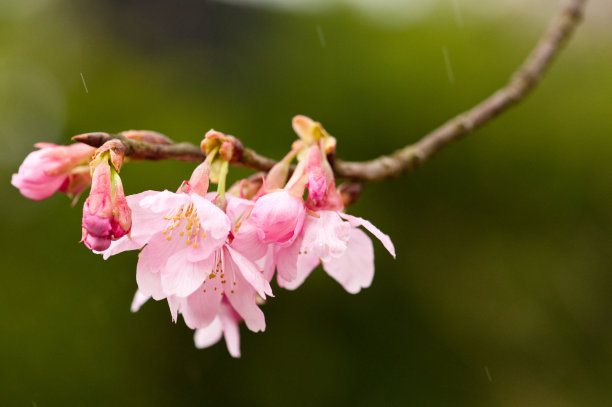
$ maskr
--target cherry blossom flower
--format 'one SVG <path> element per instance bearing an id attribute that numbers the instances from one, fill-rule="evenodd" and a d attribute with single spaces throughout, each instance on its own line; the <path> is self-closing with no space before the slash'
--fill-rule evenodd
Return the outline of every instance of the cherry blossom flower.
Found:
<path id="1" fill-rule="evenodd" d="M 308 198 L 305 204 L 308 213 L 299 234 L 290 246 L 277 248 L 276 254 L 277 278 L 280 286 L 289 289 L 298 288 L 320 262 L 324 270 L 350 293 L 355 293 L 370 286 L 374 275 L 374 252 L 371 239 L 357 227 L 363 226 L 382 242 L 385 248 L 395 257 L 395 251 L 390 238 L 373 225 L 369 221 L 343 213 L 344 206 L 342 198 L 336 188 L 332 170 L 327 161 L 324 140 L 321 138 L 311 146 L 292 177 L 293 180 L 306 178 L 305 185 L 308 189 Z M 303 133 L 307 130 L 327 134 L 319 125 L 302 116 L 297 122 L 302 124 L 295 130 Z M 305 134 L 300 134 L 302 138 L 307 138 Z M 316 135 L 311 137 L 316 140 Z"/>
<path id="2" fill-rule="evenodd" d="M 225 214 L 213 205 L 216 211 L 208 212 L 203 219 L 219 216 L 216 210 L 220 211 L 228 222 L 217 225 L 219 234 L 225 238 L 207 242 L 205 237 L 200 244 L 210 246 L 210 255 L 193 256 L 194 260 L 201 257 L 206 259 L 190 262 L 189 254 L 185 255 L 187 262 L 182 261 L 182 265 L 170 265 L 170 261 L 176 261 L 179 256 L 173 254 L 166 260 L 167 254 L 161 253 L 162 247 L 174 239 L 167 233 L 162 233 L 161 247 L 151 238 L 142 233 L 139 226 L 142 208 L 150 209 L 150 200 L 159 199 L 158 193 L 148 192 L 137 198 L 128 197 L 135 205 L 134 225 L 136 237 L 132 237 L 133 246 L 122 246 L 126 248 L 133 248 L 147 242 L 138 261 L 137 279 L 139 287 L 132 304 L 132 310 L 136 311 L 150 297 L 157 299 L 167 298 L 174 322 L 181 313 L 187 326 L 198 331 L 195 338 L 197 347 L 204 347 L 216 342 L 224 332 L 230 354 L 235 357 L 240 356 L 238 324 L 243 320 L 249 329 L 255 332 L 265 330 L 265 318 L 257 303 L 259 299 L 264 299 L 272 293 L 269 283 L 253 261 L 265 257 L 268 247 L 257 240 L 257 231 L 248 217 L 254 202 L 230 196 Z M 170 277 L 181 280 L 181 284 L 188 284 L 190 289 L 172 290 L 173 284 L 169 287 L 167 282 Z M 207 199 L 195 194 L 182 194 L 202 206 L 201 200 L 210 203 L 209 199 L 214 199 L 215 194 L 208 194 Z M 161 257 L 150 255 L 147 249 L 154 246 L 154 252 L 159 252 Z M 170 276 L 165 278 L 168 267 L 177 268 Z M 188 223 L 183 231 L 178 225 L 172 233 L 187 231 Z M 202 222 L 199 227 L 200 231 L 208 227 Z M 147 218 L 150 223 L 155 217 L 149 214 Z M 194 249 L 192 243 L 190 247 L 182 250 L 187 251 Z"/>
<path id="3" fill-rule="evenodd" d="M 195 291 L 207 277 L 215 262 L 214 254 L 224 243 L 228 236 L 230 225 L 229 219 L 224 212 L 208 200 L 196 193 L 161 191 L 147 191 L 126 198 L 132 210 L 132 230 L 130 235 L 111 243 L 110 248 L 103 253 L 105 258 L 123 251 L 144 248 L 140 254 L 137 266 L 137 280 L 140 292 L 157 300 L 173 295 L 185 297 Z"/>
<path id="4" fill-rule="evenodd" d="M 94 152 L 95 148 L 79 143 L 66 146 L 61 146 L 50 143 L 38 143 L 34 146 L 40 149 L 30 153 L 21 165 L 18 172 L 12 176 L 11 182 L 25 197 L 35 200 L 41 200 L 47 198 L 57 191 L 64 192 L 70 196 L 77 195 L 90 185 L 91 179 L 87 165 Z"/>
<path id="5" fill-rule="evenodd" d="M 267 253 L 267 245 L 260 243 L 256 237 L 257 230 L 248 216 L 254 203 L 240 198 L 230 197 L 226 211 L 232 226 L 231 231 L 225 244 L 214 253 L 215 264 L 197 291 L 186 297 L 174 296 L 168 298 L 174 321 L 181 312 L 187 326 L 193 329 L 203 329 L 211 324 L 224 308 L 229 307 L 244 321 L 249 329 L 255 332 L 265 330 L 265 319 L 263 313 L 257 305 L 257 298 L 265 299 L 267 295 L 273 295 L 269 283 L 257 266 L 255 261 L 264 257 Z"/>
<path id="6" fill-rule="evenodd" d="M 112 243 L 109 249 L 103 253 L 105 258 L 122 251 L 142 248 L 137 266 L 138 291 L 134 298 L 132 309 L 136 310 L 150 297 L 156 300 L 167 299 L 174 322 L 181 313 L 188 327 L 206 332 L 217 332 L 218 324 L 224 327 L 232 355 L 239 355 L 237 330 L 228 325 L 229 317 L 233 316 L 234 325 L 243 320 L 251 331 L 265 330 L 265 318 L 257 303 L 258 299 L 264 299 L 272 293 L 269 283 L 254 262 L 267 254 L 267 245 L 259 241 L 256 228 L 250 216 L 255 202 L 235 197 L 227 196 L 225 212 L 212 202 L 218 202 L 217 194 L 207 193 L 209 168 L 207 161 L 197 168 L 188 182 L 184 182 L 177 193 L 148 191 L 126 198 L 132 209 L 132 234 Z"/>

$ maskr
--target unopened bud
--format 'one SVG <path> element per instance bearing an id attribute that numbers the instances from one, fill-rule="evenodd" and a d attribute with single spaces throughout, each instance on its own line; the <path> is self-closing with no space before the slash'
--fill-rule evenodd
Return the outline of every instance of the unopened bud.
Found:
<path id="1" fill-rule="evenodd" d="M 97 251 L 104 251 L 110 246 L 111 240 L 115 240 L 129 233 L 131 226 L 131 211 L 127 203 L 120 178 L 116 170 L 110 166 L 110 151 L 104 151 L 96 158 L 99 160 L 92 170 L 92 188 L 83 208 L 82 231 L 82 240 L 88 248 Z"/>

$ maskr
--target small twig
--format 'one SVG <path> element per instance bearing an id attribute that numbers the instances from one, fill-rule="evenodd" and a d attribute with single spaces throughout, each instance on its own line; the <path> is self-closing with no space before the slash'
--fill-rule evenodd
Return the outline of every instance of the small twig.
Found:
<path id="1" fill-rule="evenodd" d="M 532 91 L 563 46 L 568 40 L 581 19 L 587 0 L 569 0 L 558 15 L 553 19 L 545 33 L 521 67 L 514 74 L 508 84 L 471 109 L 458 115 L 431 132 L 416 143 L 407 146 L 388 155 L 364 162 L 351 162 L 335 159 L 332 163 L 336 177 L 364 181 L 374 181 L 393 177 L 416 168 L 440 151 L 449 144 L 469 134 L 523 99 Z M 204 160 L 204 155 L 198 146 L 188 143 L 155 144 L 128 139 L 121 134 L 115 135 L 104 133 L 89 133 L 77 136 L 72 139 L 97 147 L 113 138 L 120 139 L 126 146 L 126 155 L 134 159 L 160 160 L 165 159 L 173 159 L 198 162 Z M 260 171 L 267 171 L 277 162 L 245 147 L 241 156 L 235 164 L 244 166 Z"/>
<path id="2" fill-rule="evenodd" d="M 134 160 L 155 160 L 172 159 L 184 161 L 199 162 L 204 161 L 205 155 L 201 149 L 197 146 L 188 142 L 161 144 L 157 144 L 129 139 L 121 134 L 111 134 L 100 132 L 86 133 L 72 137 L 73 140 L 97 147 L 112 139 L 119 139 L 126 145 L 126 151 L 125 155 Z M 244 166 L 261 171 L 269 171 L 276 162 L 276 161 L 258 154 L 254 151 L 248 148 L 244 148 L 239 159 L 235 164 Z"/>
<path id="3" fill-rule="evenodd" d="M 450 120 L 427 135 L 415 144 L 407 146 L 387 156 L 364 162 L 336 162 L 334 169 L 339 176 L 367 181 L 379 180 L 395 176 L 418 167 L 450 143 L 463 137 L 485 124 L 490 120 L 525 98 L 536 85 L 545 71 L 570 37 L 581 18 L 586 4 L 586 0 L 569 0 L 566 5 L 550 24 L 547 30 L 527 59 L 511 79 L 508 84 L 474 107 Z"/>

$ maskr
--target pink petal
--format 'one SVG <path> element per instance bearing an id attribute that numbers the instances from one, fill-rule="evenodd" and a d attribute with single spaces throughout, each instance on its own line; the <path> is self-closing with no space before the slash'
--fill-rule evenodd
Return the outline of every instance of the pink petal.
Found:
<path id="1" fill-rule="evenodd" d="M 182 205 L 190 203 L 191 199 L 187 194 L 178 194 L 165 190 L 160 192 L 152 191 L 155 193 L 143 197 L 140 201 L 140 206 L 145 209 L 162 215 L 162 217 L 167 215 L 171 211 L 178 208 Z"/>
<path id="2" fill-rule="evenodd" d="M 171 313 L 172 321 L 176 323 L 178 318 L 178 315 L 186 299 L 174 296 L 169 296 L 171 297 L 167 297 L 167 302 Z"/>
<path id="3" fill-rule="evenodd" d="M 163 292 L 161 284 L 161 278 L 157 269 L 156 271 L 149 262 L 141 254 L 137 266 L 137 271 L 136 278 L 139 290 L 142 295 L 153 297 L 156 300 L 160 300 L 166 297 Z"/>
<path id="4" fill-rule="evenodd" d="M 265 330 L 265 318 L 263 313 L 257 305 L 255 293 L 251 286 L 242 276 L 240 272 L 234 271 L 236 285 L 232 287 L 234 292 L 226 293 L 226 297 L 236 311 L 244 320 L 247 326 L 250 330 L 255 332 Z M 226 274 L 231 272 L 227 269 L 238 267 L 230 260 L 230 256 L 225 256 L 224 261 L 224 267 Z"/>
<path id="5" fill-rule="evenodd" d="M 131 312 L 137 312 L 145 302 L 147 302 L 151 297 L 147 295 L 145 295 L 139 290 L 137 290 L 134 296 L 131 306 Z"/>
<path id="6" fill-rule="evenodd" d="M 271 281 L 273 277 L 275 269 L 276 263 L 276 251 L 274 246 L 270 245 L 267 248 L 266 254 L 256 261 L 255 262 L 257 268 L 263 270 L 263 276 L 267 281 Z"/>
<path id="7" fill-rule="evenodd" d="M 232 224 L 236 224 L 239 220 L 240 221 L 249 216 L 252 209 L 256 202 L 245 199 L 236 197 L 227 194 L 228 198 L 226 212 L 227 215 L 230 219 Z"/>
<path id="8" fill-rule="evenodd" d="M 161 273 L 161 283 L 163 291 L 167 296 L 175 295 L 179 297 L 186 297 L 199 288 L 213 268 L 214 260 L 213 256 L 199 262 L 192 262 L 187 259 L 188 250 L 180 250 L 169 257 L 165 267 Z"/>
<path id="9" fill-rule="evenodd" d="M 258 260 L 264 256 L 271 245 L 265 243 L 259 240 L 258 235 L 258 229 L 251 219 L 247 218 L 238 225 L 234 227 L 234 238 L 230 244 L 232 248 L 241 253 L 247 258 L 252 261 Z"/>
<path id="10" fill-rule="evenodd" d="M 350 293 L 358 293 L 362 288 L 366 288 L 371 285 L 374 275 L 374 255 L 372 242 L 368 235 L 359 229 L 353 228 L 351 231 L 351 237 L 346 251 L 343 256 L 323 262 L 323 267 L 326 272 L 337 281 Z"/>
<path id="11" fill-rule="evenodd" d="M 271 288 L 268 281 L 264 278 L 263 274 L 256 268 L 255 264 L 242 255 L 237 251 L 228 246 L 225 246 L 223 261 L 224 268 L 228 266 L 234 268 L 234 272 L 242 276 L 257 292 L 261 297 L 265 299 L 267 295 L 273 296 Z"/>
<path id="12" fill-rule="evenodd" d="M 20 190 L 23 195 L 29 199 L 38 200 L 44 199 L 50 196 L 60 188 L 67 178 L 68 174 L 62 173 L 55 175 L 47 175 L 49 170 L 54 168 L 59 162 L 58 160 L 45 157 L 46 152 L 60 147 L 50 144 L 45 148 L 31 152 L 25 159 L 19 168 L 18 173 L 12 175 L 11 183 Z"/>
<path id="13" fill-rule="evenodd" d="M 109 248 L 103 251 L 94 251 L 95 253 L 103 255 L 104 260 L 106 260 L 111 256 L 125 251 L 134 250 L 140 249 L 143 245 L 132 239 L 130 236 L 127 235 L 115 241 L 111 241 Z"/>
<path id="14" fill-rule="evenodd" d="M 284 250 L 279 252 L 277 263 L 278 273 L 277 280 L 280 287 L 290 290 L 294 290 L 300 286 L 311 273 L 319 264 L 319 257 L 313 252 L 308 252 L 298 246 L 298 248 L 294 248 L 292 253 L 288 253 Z M 291 268 L 291 262 L 295 261 L 294 266 L 295 270 L 290 270 L 296 274 L 294 275 L 292 279 L 288 272 Z"/>
<path id="15" fill-rule="evenodd" d="M 132 240 L 138 244 L 144 245 L 152 235 L 163 230 L 169 221 L 163 218 L 174 208 L 169 208 L 162 212 L 152 210 L 152 206 L 150 201 L 155 199 L 159 196 L 163 196 L 164 192 L 150 191 L 146 191 L 141 193 L 127 196 L 126 200 L 132 212 L 132 228 L 130 234 Z M 148 202 L 148 206 L 143 204 Z"/>
<path id="16" fill-rule="evenodd" d="M 229 219 L 225 213 L 209 201 L 195 194 L 190 196 L 197 211 L 197 215 L 200 220 L 200 235 L 195 242 L 197 242 L 197 246 L 189 249 L 188 259 L 194 262 L 206 259 L 223 246 L 228 236 L 231 227 Z"/>
<path id="17" fill-rule="evenodd" d="M 198 329 L 207 327 L 214 320 L 218 313 L 222 298 L 219 287 L 220 285 L 218 282 L 219 278 L 208 280 L 203 286 L 199 288 L 182 302 L 180 310 L 183 315 L 186 325 L 193 329 Z M 213 289 L 217 286 L 217 290 Z"/>
<path id="18" fill-rule="evenodd" d="M 295 280 L 298 274 L 298 254 L 301 250 L 303 238 L 300 234 L 290 247 L 277 248 L 276 260 L 277 276 L 279 286 L 286 288 L 285 282 L 289 282 Z"/>
<path id="19" fill-rule="evenodd" d="M 237 358 L 241 357 L 240 348 L 240 343 L 239 322 L 233 310 L 224 311 L 223 308 L 220 314 L 221 322 L 226 344 L 228 351 L 232 357 Z M 231 307 L 223 307 L 224 309 Z"/>
<path id="20" fill-rule="evenodd" d="M 200 349 L 208 347 L 213 345 L 221 339 L 223 335 L 223 331 L 221 321 L 217 316 L 209 325 L 203 328 L 197 329 L 194 335 L 194 340 L 196 348 Z"/>
<path id="21" fill-rule="evenodd" d="M 227 215 L 215 205 L 206 199 L 194 194 L 191 198 L 196 209 L 202 226 L 203 226 L 207 234 L 209 234 L 215 239 L 225 239 L 230 231 L 230 221 Z"/>
<path id="22" fill-rule="evenodd" d="M 153 272 L 157 273 L 165 269 L 169 258 L 177 252 L 185 252 L 182 254 L 188 254 L 188 248 L 183 240 L 176 238 L 169 240 L 166 237 L 162 232 L 159 232 L 151 238 L 149 242 L 141 252 L 139 256 L 139 262 L 147 262 L 150 268 Z"/>
<path id="23" fill-rule="evenodd" d="M 354 227 L 362 226 L 380 240 L 383 245 L 395 259 L 396 256 L 395 249 L 393 244 L 389 236 L 385 234 L 370 222 L 364 219 L 350 215 L 341 212 L 337 212 L 341 217 L 349 221 L 350 224 Z"/>
<path id="24" fill-rule="evenodd" d="M 313 254 L 324 261 L 330 260 L 331 258 L 338 257 L 344 253 L 350 236 L 350 225 L 343 221 L 335 211 L 330 211 L 324 210 L 316 212 L 319 217 L 307 216 L 304 227 L 302 249 L 309 253 Z"/>
<path id="25" fill-rule="evenodd" d="M 32 177 L 28 179 L 20 168 L 20 172 L 12 175 L 11 182 L 12 185 L 19 189 L 22 195 L 33 200 L 41 200 L 49 197 L 59 190 L 68 177 L 64 175 L 54 176 L 41 175 L 35 178 Z"/>

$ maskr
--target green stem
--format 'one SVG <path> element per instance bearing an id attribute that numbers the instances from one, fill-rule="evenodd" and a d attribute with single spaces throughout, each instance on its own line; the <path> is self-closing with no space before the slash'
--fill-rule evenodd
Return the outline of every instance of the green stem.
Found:
<path id="1" fill-rule="evenodd" d="M 217 189 L 218 197 L 218 201 L 223 202 L 225 201 L 226 183 L 226 179 L 229 169 L 229 162 L 224 160 L 223 161 L 221 165 L 219 180 Z"/>

